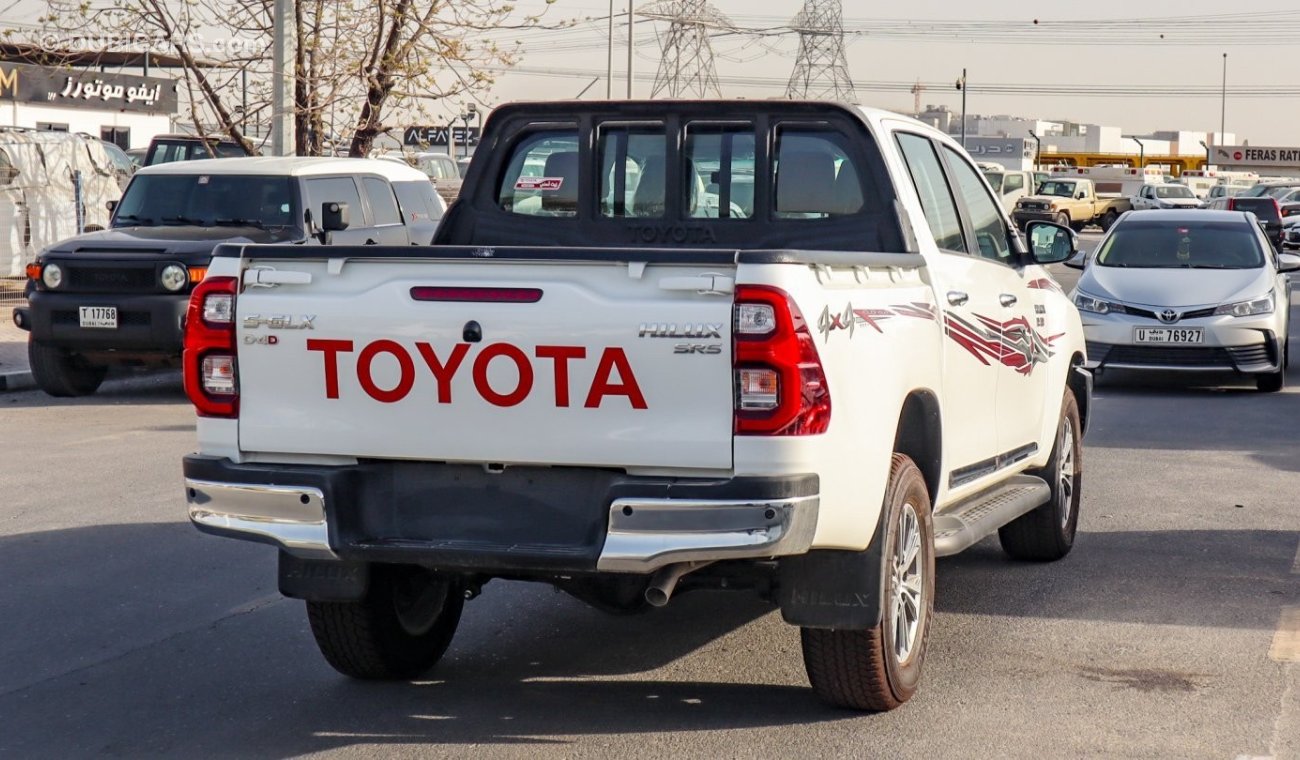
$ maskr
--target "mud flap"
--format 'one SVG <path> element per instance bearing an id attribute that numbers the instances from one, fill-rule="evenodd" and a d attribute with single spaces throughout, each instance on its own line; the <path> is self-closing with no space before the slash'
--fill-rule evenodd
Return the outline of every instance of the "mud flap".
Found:
<path id="1" fill-rule="evenodd" d="M 830 550 L 813 550 L 803 555 L 782 558 L 779 563 L 777 598 L 783 618 L 787 623 L 803 627 L 846 630 L 861 630 L 877 626 L 881 619 L 884 588 L 883 562 L 881 556 L 883 541 L 880 518 L 868 548 L 862 551 Z"/>
<path id="2" fill-rule="evenodd" d="M 365 597 L 369 583 L 369 564 L 364 562 L 302 559 L 284 552 L 279 552 L 278 580 L 280 593 L 286 597 L 321 602 L 357 601 Z"/>

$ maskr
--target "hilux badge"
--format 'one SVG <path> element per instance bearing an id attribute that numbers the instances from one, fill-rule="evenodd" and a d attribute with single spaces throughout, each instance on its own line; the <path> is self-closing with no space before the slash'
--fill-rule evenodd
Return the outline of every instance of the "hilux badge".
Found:
<path id="1" fill-rule="evenodd" d="M 269 315 L 265 316 L 255 314 L 244 317 L 243 326 L 247 329 L 255 329 L 263 326 L 273 330 L 314 330 L 314 321 L 317 315 Z"/>

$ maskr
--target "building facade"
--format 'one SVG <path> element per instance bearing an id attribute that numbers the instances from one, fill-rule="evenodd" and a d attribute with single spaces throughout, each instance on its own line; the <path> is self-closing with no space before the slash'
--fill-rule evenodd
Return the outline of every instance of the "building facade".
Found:
<path id="1" fill-rule="evenodd" d="M 178 101 L 176 83 L 170 79 L 123 74 L 111 74 L 87 69 L 0 62 L 0 125 L 46 130 L 85 133 L 114 143 L 125 149 L 146 147 L 153 136 L 169 132 Z"/>

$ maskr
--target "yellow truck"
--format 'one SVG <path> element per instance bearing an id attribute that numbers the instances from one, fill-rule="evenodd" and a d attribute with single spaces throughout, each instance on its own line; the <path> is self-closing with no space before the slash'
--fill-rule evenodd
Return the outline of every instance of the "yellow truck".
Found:
<path id="1" fill-rule="evenodd" d="M 1041 183 L 1034 194 L 1021 199 L 1017 202 L 1012 214 L 1014 222 L 1022 228 L 1031 221 L 1037 220 L 1054 222 L 1080 231 L 1091 224 L 1096 224 L 1106 231 L 1125 212 L 1133 207 L 1128 197 L 1098 196 L 1092 179 L 1082 178 L 1051 178 Z"/>

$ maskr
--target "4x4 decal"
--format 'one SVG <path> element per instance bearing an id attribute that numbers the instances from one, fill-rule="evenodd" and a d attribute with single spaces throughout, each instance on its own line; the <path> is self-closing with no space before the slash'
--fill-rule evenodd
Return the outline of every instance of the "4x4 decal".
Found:
<path id="1" fill-rule="evenodd" d="M 926 302 L 913 302 L 908 304 L 900 304 L 885 308 L 871 308 L 855 309 L 850 302 L 842 312 L 832 313 L 829 306 L 825 307 L 818 321 L 818 328 L 827 339 L 830 333 L 837 330 L 846 330 L 851 338 L 858 324 L 868 326 L 883 334 L 880 323 L 895 316 L 901 316 L 936 321 L 938 316 L 933 304 Z"/>

